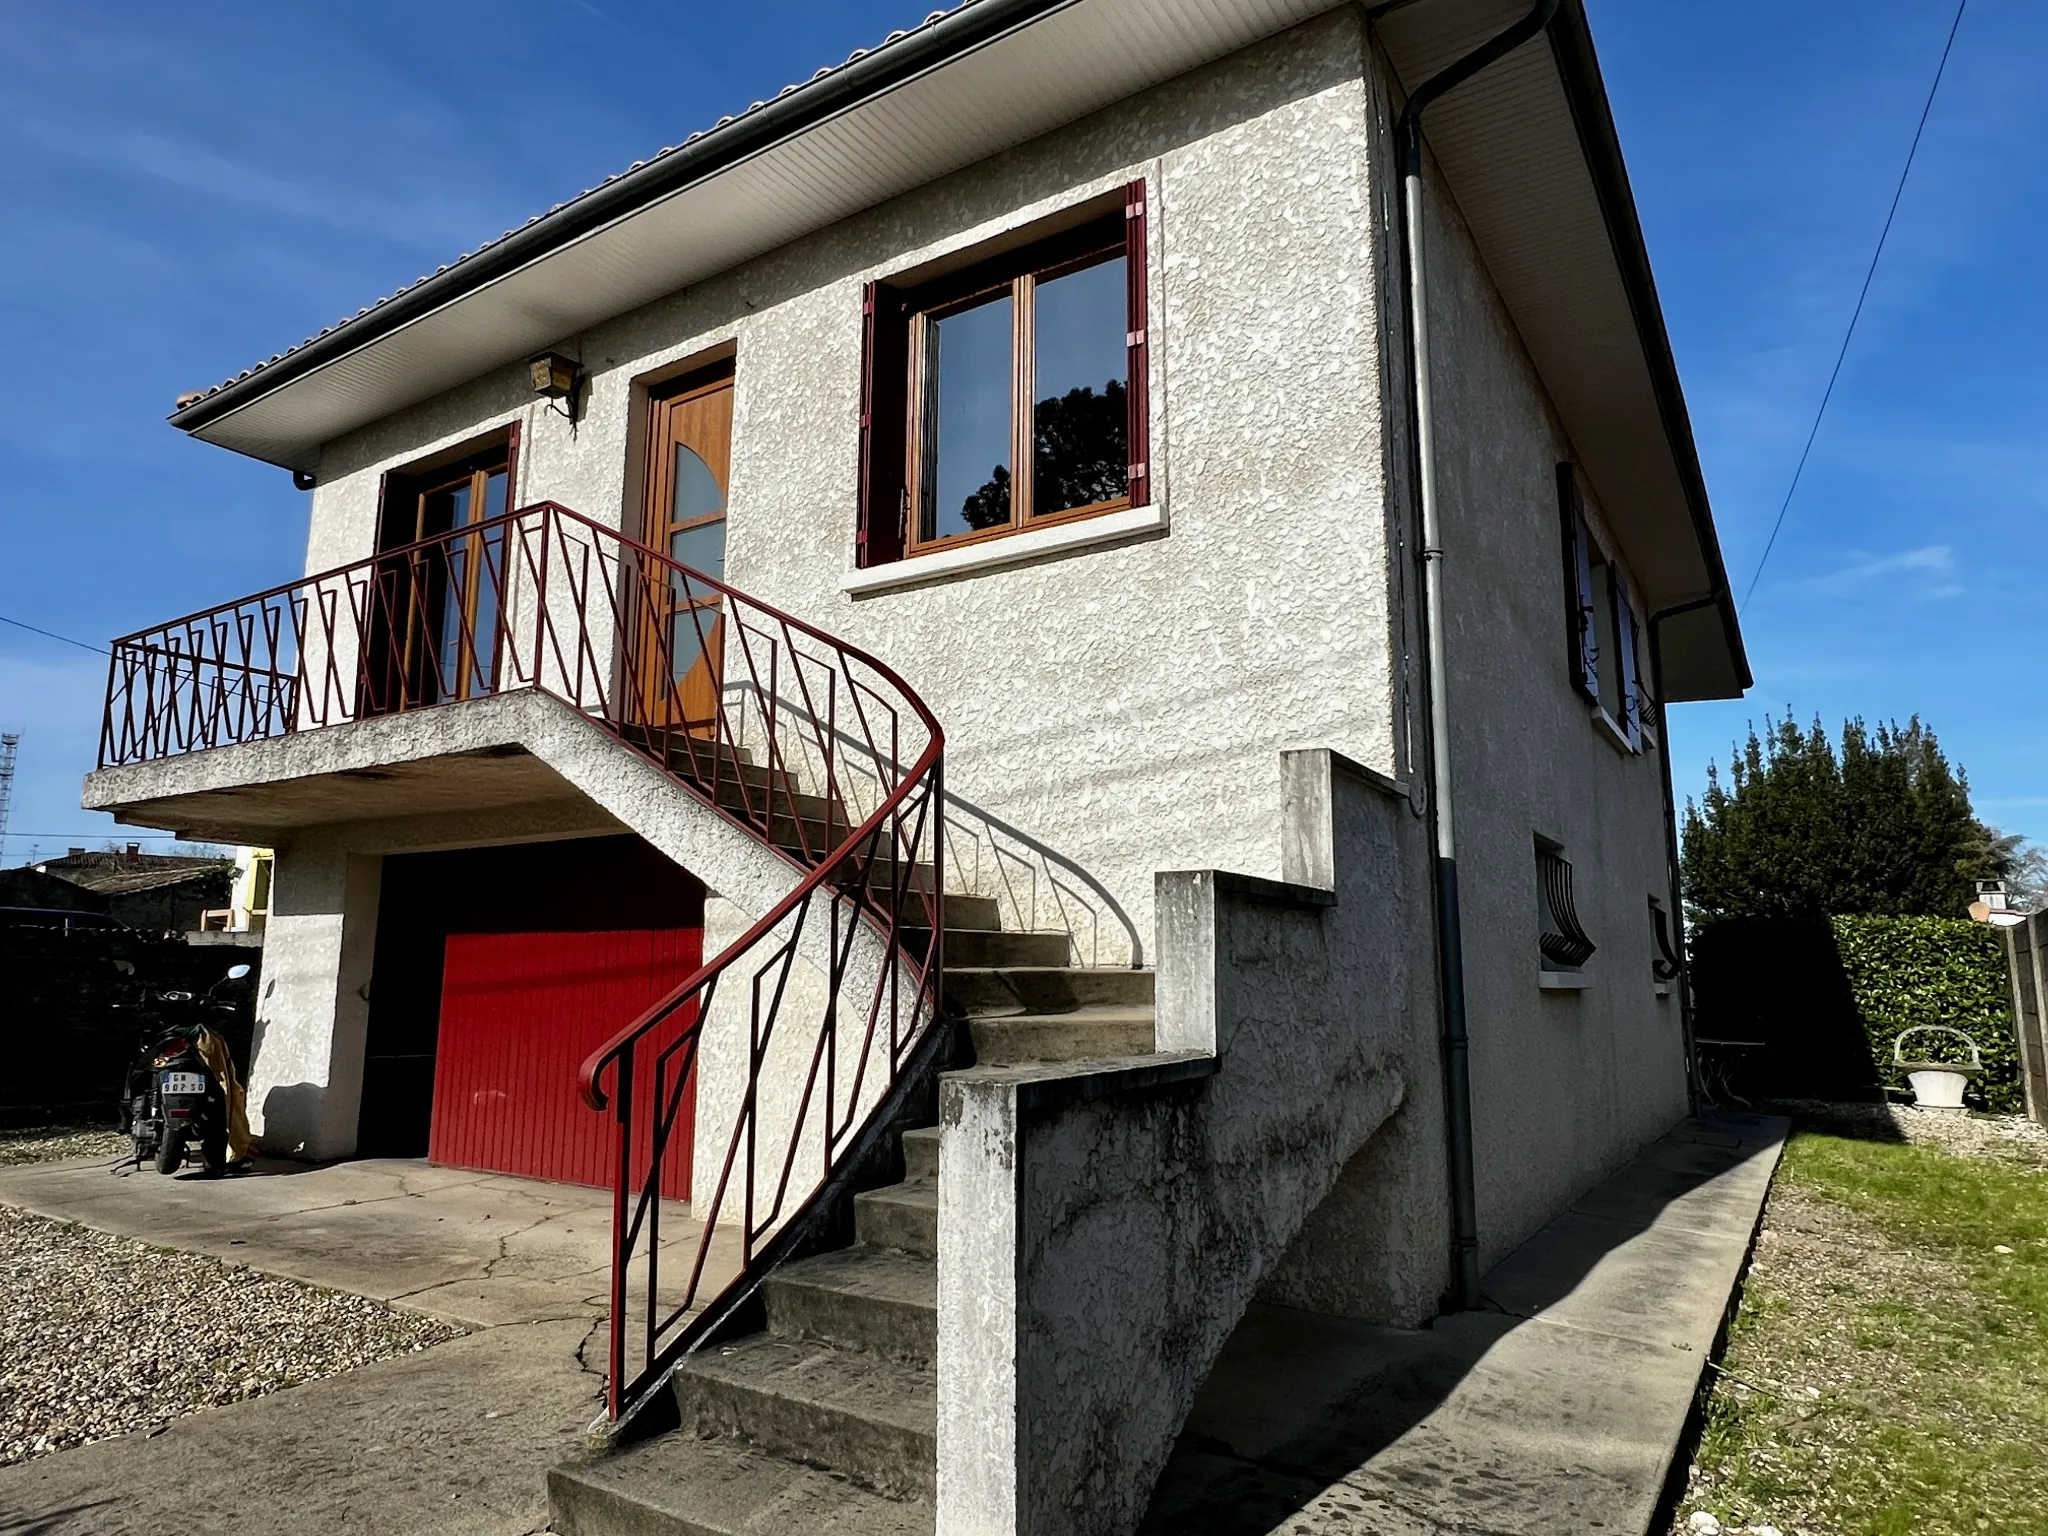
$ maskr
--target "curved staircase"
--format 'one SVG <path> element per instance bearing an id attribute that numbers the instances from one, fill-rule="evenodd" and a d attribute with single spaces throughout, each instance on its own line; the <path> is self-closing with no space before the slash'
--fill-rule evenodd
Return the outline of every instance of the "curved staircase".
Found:
<path id="1" fill-rule="evenodd" d="M 939 1134 L 929 1093 L 919 1110 L 892 1130 L 900 1179 L 853 1195 L 852 1244 L 779 1265 L 762 1283 L 762 1328 L 698 1350 L 669 1379 L 678 1427 L 649 1441 L 556 1468 L 548 1477 L 554 1530 L 565 1536 L 739 1536 L 743 1533 L 845 1532 L 852 1536 L 927 1536 L 934 1531 Z M 1149 1053 L 1154 1049 L 1153 971 L 1069 966 L 1066 934 L 1002 931 L 993 898 L 946 895 L 945 1000 L 977 1067 L 1119 1058 Z"/>
<path id="2" fill-rule="evenodd" d="M 551 696 L 787 865 L 790 885 L 742 935 L 590 1057 L 581 1070 L 584 1099 L 617 1125 L 607 1408 L 623 1440 L 668 1418 L 674 1430 L 549 1475 L 558 1532 L 931 1531 L 934 1522 L 938 1220 L 937 1070 L 1124 1058 L 1154 1050 L 1152 972 L 1071 966 L 1069 934 L 1003 930 L 995 898 L 946 891 L 942 727 L 920 699 L 876 658 L 563 507 L 543 502 L 116 640 L 100 754 L 102 769 L 532 691 Z M 683 1133 L 704 1039 L 722 1026 L 720 1049 L 747 1069 L 723 1143 Z M 677 1160 L 710 1146 L 714 1167 L 695 1167 L 688 1210 L 666 1197 Z M 776 1050 L 795 1053 L 796 1069 L 769 1081 Z"/>

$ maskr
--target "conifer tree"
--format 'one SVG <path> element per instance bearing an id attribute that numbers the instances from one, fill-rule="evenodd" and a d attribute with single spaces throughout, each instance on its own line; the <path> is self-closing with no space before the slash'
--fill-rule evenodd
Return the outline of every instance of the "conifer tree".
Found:
<path id="1" fill-rule="evenodd" d="M 2002 837 L 1972 813 L 1966 776 L 1949 764 L 1932 731 L 1915 716 L 1905 726 L 1881 721 L 1873 730 L 1860 719 L 1845 721 L 1838 750 L 1818 720 L 1803 732 L 1789 720 L 1766 722 L 1763 737 L 1753 728 L 1724 781 L 1717 765 L 1710 765 L 1705 795 L 1685 808 L 1681 870 L 1688 907 L 1699 919 L 1856 914 L 1963 916 L 1975 893 L 1975 880 L 2002 876 L 2019 861 L 2018 838 Z"/>

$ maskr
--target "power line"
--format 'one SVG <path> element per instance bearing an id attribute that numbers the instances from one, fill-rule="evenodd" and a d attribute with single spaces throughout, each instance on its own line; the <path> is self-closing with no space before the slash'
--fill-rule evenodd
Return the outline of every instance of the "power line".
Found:
<path id="1" fill-rule="evenodd" d="M 0 622 L 104 656 L 112 654 L 103 648 L 46 630 L 0 614 Z"/>
<path id="2" fill-rule="evenodd" d="M 149 839 L 193 840 L 181 838 L 177 833 L 155 832 L 139 832 L 116 826 L 111 832 L 104 829 L 86 832 L 53 833 L 45 831 L 31 831 L 9 832 L 9 836 L 15 838 L 37 838 L 130 841 Z"/>
<path id="3" fill-rule="evenodd" d="M 1740 605 L 1746 607 L 1773 549 L 1799 483 L 1842 367 L 1893 223 L 1968 1 L 1959 0 L 1958 8 L 1938 64 L 1889 209 L 1838 355 L 1786 494 L 1759 562 Z"/>

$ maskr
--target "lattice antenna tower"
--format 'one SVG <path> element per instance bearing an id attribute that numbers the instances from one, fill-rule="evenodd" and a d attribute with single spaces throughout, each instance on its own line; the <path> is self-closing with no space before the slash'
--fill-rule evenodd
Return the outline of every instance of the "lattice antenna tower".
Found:
<path id="1" fill-rule="evenodd" d="M 4 864 L 5 842 L 15 774 L 16 761 L 21 732 L 0 733 L 0 864 Z"/>

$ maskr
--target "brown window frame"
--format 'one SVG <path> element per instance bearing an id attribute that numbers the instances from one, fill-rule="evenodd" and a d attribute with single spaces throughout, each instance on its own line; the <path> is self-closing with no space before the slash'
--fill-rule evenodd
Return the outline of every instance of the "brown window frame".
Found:
<path id="1" fill-rule="evenodd" d="M 864 297 L 860 511 L 856 544 L 858 565 L 869 567 L 1149 505 L 1149 344 L 1145 183 L 1133 181 L 1102 213 L 916 286 L 869 284 Z M 1035 467 L 1035 288 L 1040 284 L 1121 257 L 1126 265 L 1126 493 L 1118 498 L 1040 515 L 1033 510 Z M 1011 299 L 1012 352 L 1009 522 L 991 529 L 924 537 L 923 497 L 932 417 L 927 362 L 929 325 L 1007 291 Z"/>
<path id="2" fill-rule="evenodd" d="M 473 632 L 482 578 L 482 536 L 470 540 L 460 593 L 436 589 L 434 571 L 425 577 L 429 595 L 421 602 L 419 557 L 380 560 L 368 624 L 358 707 L 363 715 L 399 712 L 496 693 L 500 682 L 501 649 L 493 642 L 487 665 L 479 657 Z M 429 496 L 468 483 L 471 507 L 483 507 L 490 477 L 505 475 L 505 514 L 515 511 L 520 425 L 515 421 L 456 447 L 387 472 L 380 480 L 377 545 L 380 556 L 456 530 L 424 531 L 425 509 Z M 426 625 L 440 620 L 450 599 L 458 603 L 466 619 L 454 661 L 456 680 L 453 690 L 444 689 L 438 668 L 431 678 L 422 670 Z M 494 619 L 493 640 L 505 616 Z M 489 520 L 473 516 L 469 527 Z"/>

